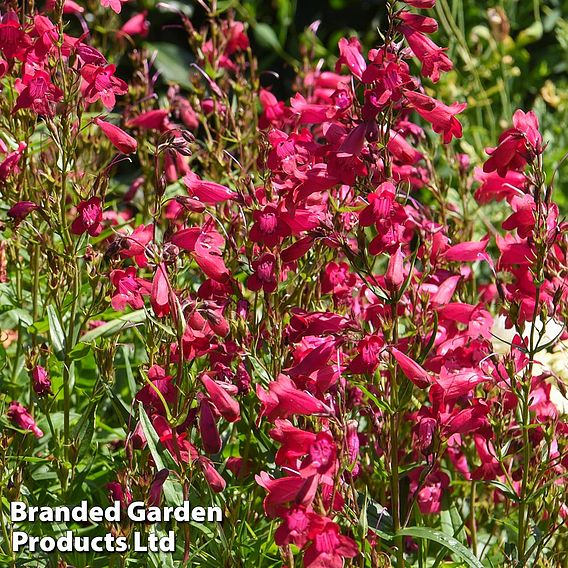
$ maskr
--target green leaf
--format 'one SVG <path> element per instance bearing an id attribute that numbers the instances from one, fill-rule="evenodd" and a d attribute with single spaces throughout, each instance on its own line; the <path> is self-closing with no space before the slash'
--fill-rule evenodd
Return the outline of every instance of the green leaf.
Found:
<path id="1" fill-rule="evenodd" d="M 152 43 L 146 42 L 145 47 L 151 52 L 156 52 L 156 56 L 155 65 L 158 70 L 165 81 L 169 83 L 175 83 L 184 88 L 190 90 L 193 88 L 189 78 L 189 72 L 190 66 L 193 61 L 193 56 L 189 51 L 175 44 L 166 42 L 158 42 Z"/>
<path id="2" fill-rule="evenodd" d="M 49 325 L 50 337 L 56 357 L 60 360 L 64 360 L 66 344 L 65 337 L 61 323 L 53 305 L 49 305 L 47 308 L 47 313 Z"/>
<path id="3" fill-rule="evenodd" d="M 439 531 L 424 527 L 409 527 L 398 531 L 397 536 L 409 536 L 415 538 L 419 538 L 433 541 L 447 548 L 459 557 L 465 564 L 471 568 L 483 568 L 483 564 L 476 558 L 474 554 L 456 539 Z"/>
<path id="4" fill-rule="evenodd" d="M 391 516 L 387 509 L 374 500 L 360 493 L 358 494 L 358 503 L 361 508 L 366 510 L 366 523 L 368 528 L 377 534 L 382 538 L 386 540 L 391 540 L 393 537 L 393 521 Z"/>
<path id="5" fill-rule="evenodd" d="M 69 358 L 72 360 L 76 360 L 81 359 L 87 356 L 92 346 L 83 342 L 78 342 L 73 349 L 69 352 Z"/>
<path id="6" fill-rule="evenodd" d="M 145 310 L 141 309 L 119 317 L 95 328 L 95 329 L 84 334 L 81 338 L 81 343 L 89 343 L 101 337 L 109 337 L 117 334 L 124 330 L 142 323 L 146 318 Z"/>
<path id="7" fill-rule="evenodd" d="M 275 32 L 271 26 L 265 23 L 258 23 L 254 28 L 254 33 L 255 39 L 260 46 L 264 48 L 269 48 L 274 50 L 275 52 L 280 53 L 283 51 L 282 47 Z"/>

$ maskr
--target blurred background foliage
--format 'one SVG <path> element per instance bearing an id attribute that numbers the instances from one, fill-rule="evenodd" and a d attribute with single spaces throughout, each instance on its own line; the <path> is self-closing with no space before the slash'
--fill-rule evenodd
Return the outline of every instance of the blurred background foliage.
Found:
<path id="1" fill-rule="evenodd" d="M 469 154 L 475 163 L 485 159 L 484 147 L 496 145 L 500 132 L 509 126 L 514 109 L 535 110 L 540 118 L 544 139 L 550 144 L 545 159 L 550 178 L 568 149 L 568 0 L 439 0 L 431 13 L 441 25 L 436 39 L 440 45 L 448 46 L 448 53 L 455 64 L 454 71 L 444 75 L 437 85 L 426 85 L 433 94 L 448 104 L 454 101 L 467 101 L 468 107 L 462 117 L 464 136 L 458 143 L 458 150 Z M 320 60 L 324 67 L 333 68 L 337 52 L 337 43 L 340 37 L 358 35 L 366 49 L 374 47 L 385 16 L 385 0 L 221 0 L 216 3 L 217 14 L 233 10 L 237 18 L 248 23 L 254 51 L 264 72 L 263 83 L 282 99 L 293 93 L 293 81 L 308 56 Z M 157 48 L 158 56 L 156 64 L 166 81 L 180 81 L 180 74 L 190 57 L 185 48 L 185 34 L 176 21 L 175 9 L 184 11 L 198 30 L 206 13 L 198 1 L 142 0 L 139 4 L 152 11 L 153 29 L 147 43 L 149 48 Z M 568 181 L 564 175 L 568 165 L 556 175 L 557 198 L 564 210 L 568 209 Z"/>

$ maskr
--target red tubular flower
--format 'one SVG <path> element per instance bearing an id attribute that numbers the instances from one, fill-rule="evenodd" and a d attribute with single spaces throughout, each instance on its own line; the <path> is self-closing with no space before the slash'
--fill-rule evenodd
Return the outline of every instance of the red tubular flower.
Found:
<path id="1" fill-rule="evenodd" d="M 147 505 L 150 507 L 159 507 L 161 504 L 162 496 L 162 492 L 163 486 L 167 479 L 169 475 L 169 469 L 162 469 L 156 473 L 152 482 L 149 489 L 148 494 Z"/>
<path id="2" fill-rule="evenodd" d="M 312 543 L 306 550 L 304 557 L 304 564 L 305 568 L 342 568 L 344 565 L 344 558 L 355 558 L 359 553 L 358 547 L 353 539 L 340 534 L 339 525 L 324 517 L 322 519 L 323 523 L 314 523 L 310 526 L 309 537 Z"/>
<path id="3" fill-rule="evenodd" d="M 17 173 L 19 172 L 18 164 L 27 146 L 26 142 L 20 142 L 17 149 L 15 151 L 8 153 L 2 162 L 0 162 L 0 181 L 6 181 L 9 175 Z M 28 202 L 21 202 L 24 203 L 30 203 Z"/>
<path id="4" fill-rule="evenodd" d="M 114 12 L 118 14 L 121 13 L 122 5 L 122 3 L 125 3 L 129 0 L 100 0 L 100 3 L 102 7 L 110 7 Z"/>
<path id="5" fill-rule="evenodd" d="M 215 381 L 206 374 L 201 375 L 201 380 L 214 406 L 225 419 L 230 422 L 236 422 L 240 420 L 240 409 L 239 404 L 234 398 L 230 396 L 228 392 Z"/>
<path id="6" fill-rule="evenodd" d="M 343 64 L 347 65 L 354 76 L 361 80 L 363 72 L 365 71 L 367 65 L 361 51 L 361 45 L 358 39 L 353 37 L 348 40 L 345 38 L 341 38 L 338 43 L 340 55 L 336 63 L 336 72 L 338 72 Z"/>
<path id="7" fill-rule="evenodd" d="M 142 402 L 147 412 L 150 414 L 156 413 L 162 415 L 166 414 L 163 401 L 169 405 L 173 405 L 177 397 L 177 391 L 175 386 L 172 381 L 172 377 L 166 374 L 164 369 L 158 365 L 153 365 L 148 371 L 148 378 L 151 384 L 146 384 L 135 396 L 135 400 Z"/>
<path id="8" fill-rule="evenodd" d="M 281 242 L 285 238 L 291 234 L 291 230 L 281 217 L 277 208 L 273 205 L 269 204 L 261 211 L 257 210 L 253 212 L 253 218 L 255 222 L 249 232 L 249 238 L 254 242 L 265 245 L 272 248 Z"/>
<path id="9" fill-rule="evenodd" d="M 213 227 L 211 223 L 207 222 L 202 228 L 195 227 L 187 229 L 183 229 L 172 236 L 172 242 L 178 246 L 192 253 L 197 263 L 206 275 L 216 281 L 223 282 L 227 280 L 229 273 L 223 261 L 221 248 L 224 244 L 224 239 Z"/>
<path id="10" fill-rule="evenodd" d="M 46 71 L 38 69 L 31 74 L 25 73 L 22 80 L 16 82 L 16 88 L 19 93 L 13 112 L 17 112 L 20 109 L 30 108 L 36 113 L 41 115 L 52 116 L 55 114 L 55 104 L 63 99 L 63 91 L 51 83 L 51 75 Z"/>
<path id="11" fill-rule="evenodd" d="M 97 117 L 94 121 L 102 130 L 111 143 L 120 151 L 125 154 L 130 154 L 136 152 L 137 148 L 137 141 L 123 130 L 117 126 L 98 118 Z"/>
<path id="12" fill-rule="evenodd" d="M 89 64 L 85 64 L 80 71 L 85 83 L 84 93 L 86 102 L 93 103 L 100 99 L 107 110 L 112 110 L 116 103 L 116 95 L 122 95 L 128 92 L 128 85 L 121 79 L 114 76 L 116 68 L 114 65 L 108 65 L 100 66 Z"/>
<path id="13" fill-rule="evenodd" d="M 431 78 L 433 82 L 437 82 L 440 77 L 440 71 L 450 71 L 453 67 L 453 63 L 447 56 L 445 52 L 448 48 L 441 48 L 428 37 L 419 31 L 408 25 L 401 25 L 400 30 L 404 35 L 413 53 L 422 62 L 422 74 L 427 77 Z"/>
<path id="14" fill-rule="evenodd" d="M 274 533 L 274 540 L 278 546 L 284 546 L 293 544 L 302 549 L 308 541 L 308 530 L 310 522 L 320 517 L 311 511 L 310 513 L 306 507 L 299 505 L 292 508 L 282 513 L 283 522 Z"/>
<path id="15" fill-rule="evenodd" d="M 0 21 L 0 50 L 7 59 L 17 58 L 23 61 L 25 58 L 25 54 L 30 45 L 31 41 L 30 37 L 23 31 L 17 13 L 9 9 L 2 17 Z"/>
<path id="16" fill-rule="evenodd" d="M 499 176 L 505 177 L 510 170 L 518 171 L 523 169 L 527 162 L 543 152 L 542 141 L 542 136 L 539 131 L 538 119 L 533 111 L 526 113 L 518 109 L 513 115 L 513 127 L 502 133 L 499 139 L 499 146 L 485 150 L 490 157 L 483 166 L 483 171 L 488 173 L 496 170 Z"/>
<path id="17" fill-rule="evenodd" d="M 373 373 L 379 365 L 379 356 L 384 346 L 384 340 L 381 336 L 375 335 L 370 335 L 361 340 L 357 346 L 358 355 L 353 359 L 349 365 L 349 370 L 353 373 L 359 374 L 368 373 Z"/>
<path id="18" fill-rule="evenodd" d="M 118 311 L 124 310 L 127 304 L 134 309 L 139 309 L 143 308 L 144 304 L 143 296 L 151 293 L 151 284 L 148 282 L 136 276 L 136 267 L 130 266 L 125 270 L 119 269 L 113 270 L 110 274 L 111 283 L 116 287 L 116 293 L 112 296 L 111 303 L 112 307 Z"/>
<path id="19" fill-rule="evenodd" d="M 454 103 L 448 106 L 437 100 L 420 93 L 406 90 L 405 93 L 406 98 L 416 110 L 420 116 L 432 124 L 433 130 L 438 133 L 442 133 L 444 143 L 449 143 L 453 137 L 461 138 L 462 134 L 462 125 L 454 116 L 463 111 L 467 105 L 466 103 Z"/>
<path id="20" fill-rule="evenodd" d="M 441 509 L 441 502 L 444 492 L 448 487 L 450 483 L 450 479 L 447 474 L 437 468 L 426 476 L 426 478 L 420 484 L 423 467 L 413 469 L 409 474 L 410 482 L 410 493 L 413 494 L 418 490 L 417 497 L 417 502 L 422 514 L 432 514 L 439 513 Z"/>
<path id="21" fill-rule="evenodd" d="M 162 263 L 156 267 L 156 271 L 152 282 L 152 286 L 150 294 L 150 298 L 153 310 L 157 317 L 162 317 L 170 313 L 170 286 L 167 274 L 167 270 L 165 265 Z"/>
<path id="22" fill-rule="evenodd" d="M 182 179 L 189 193 L 200 201 L 207 204 L 215 204 L 235 199 L 239 196 L 237 193 L 222 185 L 214 182 L 203 180 L 193 172 L 190 172 Z"/>
<path id="23" fill-rule="evenodd" d="M 101 199 L 97 197 L 93 197 L 86 201 L 82 201 L 77 207 L 77 211 L 78 215 L 71 225 L 71 231 L 73 234 L 80 235 L 86 232 L 91 236 L 94 237 L 98 236 L 102 231 L 103 227 L 102 225 L 103 215 L 101 204 Z"/>
<path id="24" fill-rule="evenodd" d="M 259 414 L 259 420 L 265 415 L 268 420 L 272 421 L 278 418 L 287 418 L 293 414 L 306 415 L 324 413 L 324 407 L 322 403 L 311 395 L 297 388 L 290 378 L 285 375 L 280 374 L 277 379 L 268 385 L 269 391 L 266 391 L 257 383 L 256 392 L 258 397 L 261 402 L 262 407 Z"/>
<path id="25" fill-rule="evenodd" d="M 274 255 L 270 253 L 264 253 L 262 256 L 252 262 L 252 266 L 254 273 L 247 279 L 247 287 L 252 291 L 258 291 L 262 288 L 266 294 L 274 292 L 276 290 L 278 283 L 276 271 L 276 259 Z"/>
<path id="26" fill-rule="evenodd" d="M 51 387 L 51 381 L 47 372 L 42 366 L 37 365 L 32 371 L 33 387 L 36 394 L 40 397 L 52 394 Z"/>
<path id="27" fill-rule="evenodd" d="M 410 5 L 410 6 L 422 9 L 429 9 L 434 7 L 436 3 L 436 0 L 403 0 L 406 4 Z"/>
<path id="28" fill-rule="evenodd" d="M 214 415 L 212 411 L 211 404 L 205 397 L 202 397 L 199 404 L 199 429 L 204 449 L 207 454 L 216 454 L 221 450 L 222 444 Z"/>
<path id="29" fill-rule="evenodd" d="M 148 35 L 150 27 L 150 23 L 147 19 L 148 10 L 144 10 L 143 12 L 135 14 L 128 20 L 124 24 L 119 30 L 118 35 L 124 35 L 133 36 L 138 35 L 144 38 Z"/>
<path id="30" fill-rule="evenodd" d="M 22 201 L 24 202 L 19 202 L 14 205 L 8 210 L 7 215 L 11 218 L 18 223 L 25 219 L 31 212 L 39 209 L 40 207 L 36 204 L 30 201 Z"/>
<path id="31" fill-rule="evenodd" d="M 157 130 L 162 132 L 168 129 L 169 125 L 168 117 L 169 113 L 166 109 L 154 109 L 140 114 L 132 119 L 131 119 L 126 122 L 126 126 L 130 128 L 138 128 L 142 130 Z"/>
<path id="32" fill-rule="evenodd" d="M 406 277 L 404 267 L 404 255 L 402 251 L 402 246 L 399 246 L 394 254 L 391 254 L 385 275 L 384 277 L 387 288 L 392 292 L 398 291 L 400 288 Z"/>
<path id="33" fill-rule="evenodd" d="M 425 388 L 431 384 L 432 380 L 429 374 L 416 362 L 396 348 L 392 347 L 391 352 L 396 360 L 402 371 L 407 378 L 411 380 L 414 384 L 420 388 Z"/>
<path id="34" fill-rule="evenodd" d="M 268 492 L 264 500 L 263 504 L 265 512 L 269 517 L 274 517 L 282 513 L 282 505 L 285 503 L 294 502 L 298 505 L 308 506 L 312 503 L 316 493 L 318 485 L 316 475 L 306 479 L 299 476 L 284 477 L 276 479 L 271 478 L 266 472 L 262 472 L 255 477 L 256 482 Z"/>
<path id="35" fill-rule="evenodd" d="M 26 408 L 16 401 L 12 401 L 9 406 L 7 413 L 8 417 L 17 428 L 31 432 L 38 438 L 42 437 L 44 434 Z"/>
<path id="36" fill-rule="evenodd" d="M 198 465 L 201 467 L 205 478 L 208 484 L 213 491 L 217 493 L 221 492 L 226 488 L 226 483 L 222 476 L 218 473 L 213 464 L 209 459 L 201 455 L 197 460 Z"/>

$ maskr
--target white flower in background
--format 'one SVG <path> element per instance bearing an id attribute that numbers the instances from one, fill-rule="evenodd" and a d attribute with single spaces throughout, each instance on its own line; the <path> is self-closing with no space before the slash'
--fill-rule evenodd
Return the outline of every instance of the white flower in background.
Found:
<path id="1" fill-rule="evenodd" d="M 560 341 L 553 347 L 552 351 L 543 350 L 537 353 L 535 358 L 537 363 L 534 368 L 534 375 L 540 375 L 543 370 L 554 374 L 559 380 L 568 385 L 568 341 Z M 509 352 L 511 344 L 516 333 L 515 328 L 505 328 L 506 317 L 500 315 L 495 318 L 491 332 L 494 336 L 492 341 L 494 352 L 501 355 Z M 544 333 L 540 336 L 543 325 L 539 319 L 535 323 L 533 337 L 534 344 L 541 347 L 552 342 L 560 336 L 565 326 L 550 318 L 545 324 Z M 550 400 L 556 407 L 560 414 L 568 414 L 568 400 L 553 381 L 551 385 Z M 527 323 L 524 330 L 523 339 L 528 340 L 531 329 L 531 324 Z"/>

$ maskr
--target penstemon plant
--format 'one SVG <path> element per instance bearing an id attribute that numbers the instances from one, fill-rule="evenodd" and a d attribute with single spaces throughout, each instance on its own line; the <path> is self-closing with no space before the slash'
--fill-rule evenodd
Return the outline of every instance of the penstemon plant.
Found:
<path id="1" fill-rule="evenodd" d="M 176 3 L 162 5 L 185 33 L 192 58 L 184 77 L 159 77 L 159 57 L 145 41 L 151 25 L 147 10 L 124 16 L 126 0 L 51 1 L 40 7 L 33 2 L 6 2 L 0 18 L 0 302 L 2 337 L 0 379 L 0 564 L 8 566 L 252 566 L 324 568 L 397 566 L 562 566 L 567 553 L 565 357 L 568 337 L 568 227 L 553 199 L 556 173 L 543 171 L 545 146 L 535 112 L 520 110 L 484 158 L 458 151 L 464 102 L 439 100 L 436 84 L 454 65 L 430 36 L 439 26 L 430 14 L 436 0 L 386 1 L 386 20 L 374 48 L 365 53 L 357 37 L 341 38 L 334 70 L 315 56 L 315 24 L 307 31 L 291 99 L 281 101 L 267 84 L 249 42 L 247 28 L 223 2 L 197 3 L 202 15 L 199 25 Z M 32 506 L 73 505 L 85 500 L 92 506 L 142 501 L 149 507 L 214 504 L 223 511 L 223 521 L 203 524 L 174 521 L 138 525 L 132 520 L 103 521 L 105 532 L 132 541 L 135 531 L 163 535 L 173 526 L 177 538 L 173 551 L 15 551 L 9 502 L 23 501 Z M 70 522 L 65 526 L 30 523 L 25 530 L 38 536 L 56 536 L 66 529 L 91 535 L 98 527 Z"/>

